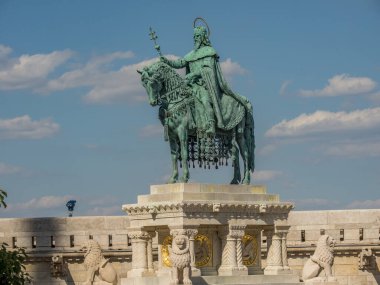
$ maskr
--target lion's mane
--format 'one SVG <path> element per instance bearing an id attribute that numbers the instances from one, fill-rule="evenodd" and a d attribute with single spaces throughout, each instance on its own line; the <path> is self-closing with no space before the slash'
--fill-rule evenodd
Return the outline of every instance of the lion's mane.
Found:
<path id="1" fill-rule="evenodd" d="M 185 239 L 186 241 L 186 245 L 185 249 L 179 249 L 177 245 L 173 239 L 171 254 L 170 253 L 170 257 L 172 264 L 172 266 L 182 269 L 189 265 L 190 263 L 189 240 L 188 242 L 187 236 Z"/>
<path id="2" fill-rule="evenodd" d="M 332 238 L 328 235 L 322 235 L 318 240 L 316 249 L 312 257 L 313 260 L 317 260 L 321 262 L 328 263 L 326 264 L 332 265 L 333 263 L 334 258 L 333 254 L 334 248 L 330 245 L 331 239 Z"/>
<path id="3" fill-rule="evenodd" d="M 85 255 L 84 262 L 86 269 L 92 268 L 94 267 L 98 267 L 103 258 L 100 245 L 95 241 L 93 240 L 89 240 L 88 242 L 87 240 L 85 247 L 86 247 L 86 251 Z"/>

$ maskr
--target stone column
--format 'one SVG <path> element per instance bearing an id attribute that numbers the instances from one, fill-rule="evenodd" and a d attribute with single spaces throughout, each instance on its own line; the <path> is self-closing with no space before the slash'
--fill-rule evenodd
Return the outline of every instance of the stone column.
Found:
<path id="1" fill-rule="evenodd" d="M 272 245 L 273 230 L 269 230 L 267 229 L 263 231 L 263 236 L 267 237 L 266 238 L 267 254 L 266 262 L 266 266 L 267 268 L 270 264 L 271 266 L 272 255 L 271 257 L 272 251 L 270 249 Z"/>
<path id="2" fill-rule="evenodd" d="M 147 241 L 151 238 L 147 231 L 133 231 L 128 233 L 128 237 L 131 239 L 132 249 L 132 269 L 128 273 L 128 277 L 137 277 L 146 276 L 148 272 L 147 246 Z"/>
<path id="3" fill-rule="evenodd" d="M 280 270 L 281 272 L 283 268 L 282 259 L 282 244 L 281 235 L 278 233 L 271 231 L 266 231 L 265 233 L 267 236 L 267 265 L 264 271 L 265 276 L 266 275 L 276 275 L 280 273 Z"/>
<path id="4" fill-rule="evenodd" d="M 242 261 L 241 250 L 241 237 L 239 242 L 240 250 L 240 262 L 241 266 L 239 268 L 238 256 L 238 252 L 237 247 L 238 249 L 237 237 L 244 236 L 244 230 L 245 226 L 235 225 L 231 225 L 228 227 L 226 227 L 219 231 L 219 235 L 222 241 L 222 257 L 221 264 L 218 270 L 218 275 L 222 276 L 243 275 L 248 275 L 247 267 L 243 267 Z"/>
<path id="5" fill-rule="evenodd" d="M 228 230 L 226 229 L 221 229 L 218 233 L 218 235 L 221 240 L 221 249 L 222 253 L 221 257 L 221 261 L 219 269 L 218 270 L 220 276 L 221 274 L 220 270 L 221 271 L 226 270 L 230 267 L 229 261 L 230 259 L 229 257 L 229 253 L 230 249 L 227 246 L 227 242 Z"/>
<path id="6" fill-rule="evenodd" d="M 237 226 L 232 226 L 232 230 L 231 231 L 234 238 L 236 238 L 236 257 L 237 269 L 241 271 L 248 271 L 247 267 L 244 264 L 243 266 L 242 249 L 242 239 L 245 233 L 245 225 L 235 225 Z"/>
<path id="7" fill-rule="evenodd" d="M 191 259 L 190 267 L 191 265 L 192 276 L 201 276 L 201 271 L 200 269 L 196 267 L 195 258 L 195 238 L 198 233 L 198 230 L 196 229 L 187 229 L 187 234 L 189 237 L 189 247 Z"/>
<path id="8" fill-rule="evenodd" d="M 281 236 L 282 246 L 282 256 L 283 270 L 288 271 L 290 270 L 290 268 L 288 264 L 287 251 L 287 245 L 286 240 L 287 242 L 287 236 L 288 232 L 286 231 L 287 232 L 283 231 Z"/>
<path id="9" fill-rule="evenodd" d="M 153 259 L 152 242 L 152 238 L 157 234 L 154 232 L 150 232 L 152 231 L 148 232 L 149 236 L 148 240 L 147 241 L 147 262 L 148 272 L 153 273 L 154 273 Z"/>
<path id="10" fill-rule="evenodd" d="M 286 238 L 288 232 L 289 226 L 285 225 L 278 225 L 280 226 L 275 226 L 275 230 L 273 234 L 271 244 L 268 243 L 267 265 L 264 271 L 264 275 L 270 275 L 291 274 L 292 272 L 288 265 L 287 255 L 287 251 Z"/>

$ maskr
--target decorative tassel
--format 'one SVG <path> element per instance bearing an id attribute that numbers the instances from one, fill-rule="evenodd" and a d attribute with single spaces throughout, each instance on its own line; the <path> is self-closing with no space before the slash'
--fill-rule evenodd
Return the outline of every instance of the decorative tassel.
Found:
<path id="1" fill-rule="evenodd" d="M 168 126 L 167 122 L 165 119 L 164 132 L 164 139 L 165 141 L 169 141 Z"/>

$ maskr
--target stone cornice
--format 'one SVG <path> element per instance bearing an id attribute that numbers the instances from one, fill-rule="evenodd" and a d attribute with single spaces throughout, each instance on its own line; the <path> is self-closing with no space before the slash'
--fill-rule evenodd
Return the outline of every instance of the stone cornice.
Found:
<path id="1" fill-rule="evenodd" d="M 224 201 L 220 202 L 191 201 L 187 202 L 165 202 L 145 204 L 131 204 L 123 205 L 122 209 L 130 216 L 153 214 L 160 214 L 177 212 L 181 212 L 185 213 L 189 212 L 210 213 L 235 213 L 258 214 L 271 214 L 269 213 L 278 214 L 287 214 L 295 207 L 290 203 L 261 203 L 259 202 L 255 204 L 251 203 L 237 202 L 232 201 L 228 202 Z"/>

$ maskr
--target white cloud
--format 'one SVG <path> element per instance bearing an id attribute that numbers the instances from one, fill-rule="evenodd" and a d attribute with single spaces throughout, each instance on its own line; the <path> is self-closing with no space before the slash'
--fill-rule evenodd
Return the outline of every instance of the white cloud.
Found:
<path id="1" fill-rule="evenodd" d="M 347 205 L 346 208 L 351 209 L 376 209 L 380 208 L 380 199 L 376 199 L 378 200 L 356 200 Z"/>
<path id="2" fill-rule="evenodd" d="M 0 60 L 8 57 L 8 56 L 12 51 L 12 49 L 10 47 L 0 44 Z"/>
<path id="3" fill-rule="evenodd" d="M 18 173 L 22 170 L 21 169 L 20 167 L 7 164 L 0 162 L 0 175 L 8 175 Z"/>
<path id="4" fill-rule="evenodd" d="M 89 103 L 111 103 L 123 100 L 142 101 L 147 101 L 147 95 L 141 83 L 141 78 L 137 71 L 142 69 L 146 66 L 150 65 L 158 61 L 158 58 L 153 58 L 134 64 L 124 66 L 118 71 L 106 73 L 100 82 L 97 83 L 94 87 L 85 97 L 85 101 Z M 179 57 L 172 55 L 168 55 L 167 58 L 172 59 L 176 59 Z"/>
<path id="5" fill-rule="evenodd" d="M 116 60 L 121 59 L 126 59 L 130 58 L 134 56 L 132 52 L 128 51 L 126 52 L 116 52 L 109 54 L 94 57 L 88 61 L 85 65 L 81 67 L 71 71 L 65 73 L 58 78 L 50 81 L 43 87 L 39 91 L 46 93 L 84 86 L 94 86 L 100 83 L 100 82 L 108 71 L 107 70 L 103 70 L 105 65 L 109 64 Z"/>
<path id="6" fill-rule="evenodd" d="M 368 108 L 370 109 L 357 110 L 350 112 L 340 112 L 318 111 L 311 114 L 303 114 L 291 120 L 284 120 L 274 126 L 267 131 L 265 135 L 268 137 L 296 137 L 312 135 L 330 132 L 345 131 L 356 131 L 380 128 L 380 108 Z"/>
<path id="7" fill-rule="evenodd" d="M 356 141 L 358 142 L 340 143 L 336 143 L 335 145 L 329 146 L 325 149 L 325 153 L 329 155 L 347 157 L 380 157 L 380 142 L 372 142 Z"/>
<path id="8" fill-rule="evenodd" d="M 88 143 L 90 144 L 84 144 L 83 147 L 87 149 L 94 150 L 99 148 L 100 146 L 98 144 L 94 144 Z"/>
<path id="9" fill-rule="evenodd" d="M 0 48 L 0 61 L 3 67 L 0 70 L 0 89 L 7 90 L 15 89 L 34 88 L 42 84 L 49 74 L 69 59 L 73 54 L 71 50 L 56 51 L 46 54 L 22 55 L 18 58 L 9 58 L 8 56 L 12 50 L 8 47 L 1 45 Z"/>
<path id="10" fill-rule="evenodd" d="M 91 89 L 84 97 L 85 102 L 97 104 L 111 103 L 123 101 L 143 101 L 148 100 L 141 82 L 140 75 L 135 71 L 158 61 L 158 58 L 148 59 L 135 64 L 125 65 L 113 71 L 109 64 L 114 61 L 121 59 L 127 59 L 133 57 L 133 53 L 129 51 L 126 52 L 118 52 L 102 56 L 95 57 L 87 62 L 84 66 L 65 73 L 56 79 L 50 81 L 43 87 L 38 90 L 43 93 L 49 93 L 73 88 L 86 87 Z M 177 57 L 172 55 L 168 55 L 168 59 L 176 59 Z"/>
<path id="11" fill-rule="evenodd" d="M 225 59 L 227 60 L 221 62 L 220 65 L 224 76 L 229 77 L 231 77 L 235 75 L 242 75 L 246 73 L 247 71 L 242 67 L 241 67 L 239 63 L 235 62 L 234 62 L 229 58 Z"/>
<path id="12" fill-rule="evenodd" d="M 375 103 L 380 103 L 380 90 L 379 92 L 375 92 L 375 93 L 369 95 L 370 100 L 374 102 Z"/>
<path id="13" fill-rule="evenodd" d="M 334 76 L 328 80 L 328 85 L 322 89 L 312 90 L 300 90 L 300 96 L 311 97 L 336 96 L 353 95 L 366 93 L 372 91 L 376 86 L 376 82 L 369 78 L 365 77 L 352 77 L 347 74 L 342 74 Z"/>
<path id="14" fill-rule="evenodd" d="M 88 205 L 95 206 L 99 206 L 109 204 L 107 205 L 117 203 L 118 201 L 117 197 L 109 195 L 106 196 L 100 197 L 85 198 L 88 204 Z"/>
<path id="15" fill-rule="evenodd" d="M 268 170 L 261 170 L 257 171 L 254 171 L 252 178 L 255 181 L 267 181 L 272 180 L 282 175 L 282 172 L 278 171 Z"/>
<path id="16" fill-rule="evenodd" d="M 119 215 L 123 215 L 124 214 L 120 205 L 113 205 L 115 206 L 101 207 L 94 207 L 86 212 L 86 215 L 97 216 Z"/>
<path id="17" fill-rule="evenodd" d="M 49 118 L 33 121 L 29 115 L 22 116 L 10 119 L 0 119 L 0 139 L 39 139 L 52 136 L 54 134 L 59 131 L 59 125 Z"/>
<path id="18" fill-rule="evenodd" d="M 159 136 L 163 136 L 164 130 L 163 132 L 164 128 L 161 124 L 156 124 L 152 125 L 148 125 L 144 127 L 140 130 L 140 136 L 143 137 L 150 137 Z"/>
<path id="19" fill-rule="evenodd" d="M 7 210 L 10 211 L 28 210 L 39 209 L 49 209 L 59 207 L 64 207 L 67 201 L 73 198 L 72 196 L 67 195 L 65 196 L 43 196 L 39 198 L 34 198 L 28 201 L 21 203 L 9 204 Z"/>
<path id="20" fill-rule="evenodd" d="M 142 61 L 138 63 L 128 65 L 120 66 L 120 60 L 133 58 L 134 54 L 130 51 L 121 51 L 94 57 L 78 68 L 73 69 L 62 74 L 56 78 L 49 80 L 48 77 L 56 68 L 68 60 L 73 54 L 71 50 L 57 51 L 47 54 L 22 55 L 18 58 L 10 58 L 11 48 L 0 44 L 0 89 L 16 89 L 29 88 L 38 93 L 45 94 L 75 88 L 87 87 L 89 90 L 84 97 L 85 102 L 97 104 L 113 103 L 123 101 L 147 101 L 146 93 L 141 83 L 140 76 L 136 71 L 157 61 L 158 57 Z M 229 58 L 221 63 L 224 74 L 228 77 L 238 74 L 243 74 L 247 71 Z M 178 57 L 174 55 L 165 56 L 170 59 L 177 59 Z M 179 74 L 183 74 L 183 70 L 178 70 Z"/>
<path id="21" fill-rule="evenodd" d="M 290 83 L 291 85 L 291 81 L 289 80 L 285 80 L 281 85 L 280 90 L 279 92 L 281 96 L 285 95 L 286 90 L 289 85 Z"/>
<path id="22" fill-rule="evenodd" d="M 338 204 L 340 203 L 332 199 L 311 198 L 306 198 L 308 199 L 295 199 L 291 200 L 295 205 L 296 210 L 313 210 L 328 209 L 332 209 L 337 208 Z"/>
<path id="23" fill-rule="evenodd" d="M 275 144 L 267 144 L 263 146 L 259 148 L 258 147 L 257 154 L 263 155 L 267 155 L 272 153 L 276 150 L 278 146 Z"/>

